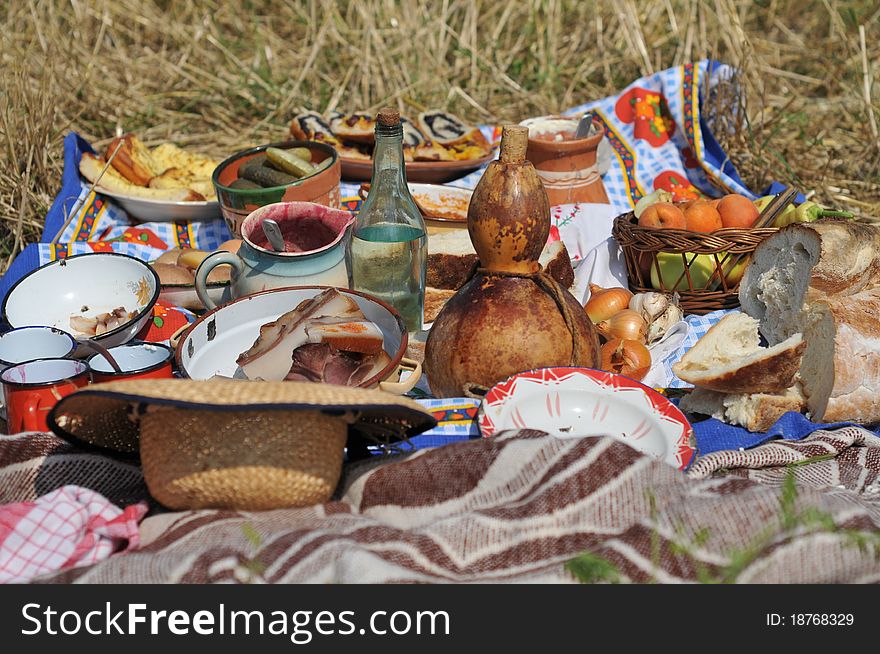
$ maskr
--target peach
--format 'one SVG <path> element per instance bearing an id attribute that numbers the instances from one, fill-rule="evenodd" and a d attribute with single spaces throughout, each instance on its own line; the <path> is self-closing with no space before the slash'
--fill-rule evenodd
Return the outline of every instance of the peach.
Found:
<path id="1" fill-rule="evenodd" d="M 723 227 L 720 214 L 718 210 L 711 206 L 710 202 L 703 200 L 699 200 L 694 202 L 685 210 L 684 214 L 688 230 L 698 232 L 709 233 Z"/>
<path id="2" fill-rule="evenodd" d="M 686 224 L 685 214 L 676 206 L 670 203 L 663 202 L 659 202 L 650 206 L 642 212 L 638 222 L 639 226 L 650 228 L 665 228 L 686 229 Z"/>
<path id="3" fill-rule="evenodd" d="M 749 228 L 754 224 L 759 215 L 759 211 L 753 202 L 744 196 L 739 194 L 731 194 L 723 197 L 718 205 L 718 211 L 721 217 L 722 223 L 725 228 Z"/>

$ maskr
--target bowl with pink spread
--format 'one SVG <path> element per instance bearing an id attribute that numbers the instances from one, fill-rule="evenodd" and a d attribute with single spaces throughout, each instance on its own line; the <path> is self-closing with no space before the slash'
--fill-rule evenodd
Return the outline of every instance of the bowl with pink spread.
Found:
<path id="1" fill-rule="evenodd" d="M 355 218 L 350 212 L 308 202 L 282 202 L 264 206 L 251 213 L 241 225 L 242 245 L 237 253 L 218 251 L 207 257 L 195 272 L 195 287 L 200 299 L 209 310 L 217 306 L 207 294 L 207 276 L 217 265 L 231 265 L 231 296 L 235 298 L 266 290 L 296 285 L 348 286 L 348 278 L 344 255 L 344 238 Z M 274 250 L 263 228 L 263 222 L 268 219 L 275 220 L 284 240 L 284 251 Z"/>

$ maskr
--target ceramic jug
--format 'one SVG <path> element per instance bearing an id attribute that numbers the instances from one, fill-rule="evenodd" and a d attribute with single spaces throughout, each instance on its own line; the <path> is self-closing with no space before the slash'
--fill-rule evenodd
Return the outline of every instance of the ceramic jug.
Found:
<path id="1" fill-rule="evenodd" d="M 241 225 L 242 244 L 237 253 L 218 251 L 208 256 L 196 271 L 195 286 L 199 298 L 208 310 L 216 308 L 215 302 L 209 297 L 206 286 L 208 274 L 218 265 L 228 265 L 232 267 L 230 288 L 233 299 L 268 289 L 292 286 L 319 285 L 348 288 L 348 276 L 345 260 L 345 240 L 355 217 L 349 212 L 307 202 L 283 202 L 264 206 L 251 213 Z M 274 250 L 263 231 L 262 224 L 267 218 L 277 222 L 285 241 L 284 252 Z"/>

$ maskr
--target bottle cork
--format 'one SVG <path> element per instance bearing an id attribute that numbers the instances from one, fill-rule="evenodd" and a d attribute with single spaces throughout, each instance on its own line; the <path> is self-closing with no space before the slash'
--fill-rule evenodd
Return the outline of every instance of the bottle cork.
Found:
<path id="1" fill-rule="evenodd" d="M 400 114 L 398 110 L 386 107 L 380 110 L 377 116 L 377 121 L 380 125 L 388 127 L 397 126 L 400 122 Z"/>
<path id="2" fill-rule="evenodd" d="M 512 164 L 521 164 L 525 161 L 528 142 L 528 127 L 519 125 L 505 125 L 502 129 L 502 136 L 500 150 L 500 159 L 503 163 Z"/>

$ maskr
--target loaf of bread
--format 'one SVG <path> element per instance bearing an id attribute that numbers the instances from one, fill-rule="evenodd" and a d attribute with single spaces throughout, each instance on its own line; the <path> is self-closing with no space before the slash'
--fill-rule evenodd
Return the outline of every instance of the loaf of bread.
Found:
<path id="1" fill-rule="evenodd" d="M 806 402 L 800 383 L 796 383 L 790 387 L 777 393 L 724 393 L 701 388 L 696 388 L 680 400 L 679 408 L 688 413 L 695 413 L 713 417 L 729 424 L 739 425 L 753 432 L 765 432 L 785 413 L 790 411 L 801 412 L 806 408 Z"/>
<path id="2" fill-rule="evenodd" d="M 818 422 L 852 421 L 863 424 L 880 424 L 880 288 L 874 288 L 852 295 L 828 297 L 814 301 L 809 306 L 804 334 L 806 345 L 801 368 L 801 376 L 811 419 Z"/>
<path id="3" fill-rule="evenodd" d="M 672 366 L 673 372 L 681 379 L 702 388 L 727 393 L 773 393 L 792 386 L 799 368 L 805 345 L 800 334 L 796 334 L 776 346 L 766 348 L 761 346 L 758 331 L 758 320 L 739 312 L 726 315 L 717 323 L 677 362 Z"/>
<path id="4" fill-rule="evenodd" d="M 771 345 L 778 344 L 804 328 L 806 307 L 811 301 L 826 295 L 851 295 L 880 284 L 880 227 L 845 220 L 828 219 L 810 223 L 799 223 L 785 227 L 759 245 L 745 271 L 739 290 L 739 300 L 743 311 L 760 320 L 760 331 Z"/>

